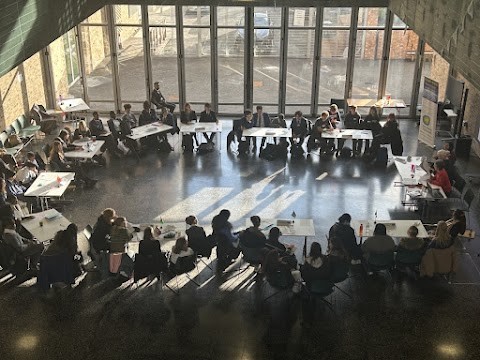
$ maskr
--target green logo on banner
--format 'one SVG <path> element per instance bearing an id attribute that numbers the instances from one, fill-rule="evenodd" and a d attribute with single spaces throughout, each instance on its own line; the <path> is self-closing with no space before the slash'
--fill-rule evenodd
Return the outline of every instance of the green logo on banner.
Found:
<path id="1" fill-rule="evenodd" d="M 428 126 L 430 125 L 431 120 L 429 116 L 425 115 L 424 114 L 422 121 L 423 119 L 423 123 Z"/>

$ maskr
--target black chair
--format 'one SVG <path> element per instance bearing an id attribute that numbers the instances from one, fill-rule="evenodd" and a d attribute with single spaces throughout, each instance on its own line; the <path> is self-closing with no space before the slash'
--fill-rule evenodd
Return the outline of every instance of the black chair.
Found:
<path id="1" fill-rule="evenodd" d="M 319 299 L 334 313 L 335 313 L 331 303 L 325 299 L 325 298 L 333 293 L 334 289 L 334 283 L 329 279 L 317 279 L 306 282 L 306 289 L 308 294 L 310 298 Z"/>
<path id="2" fill-rule="evenodd" d="M 394 253 L 392 250 L 391 252 L 379 253 L 370 253 L 366 265 L 368 271 L 375 272 L 380 272 L 384 271 L 388 276 L 391 280 L 391 271 L 394 265 Z"/>
<path id="3" fill-rule="evenodd" d="M 262 264 L 263 260 L 263 255 L 260 248 L 249 248 L 244 246 L 240 244 L 241 253 L 240 258 L 240 263 L 238 269 L 238 275 L 243 272 L 247 270 L 250 267 L 255 267 Z M 243 263 L 247 263 L 247 267 L 246 267 L 242 269 L 242 265 Z"/>
<path id="4" fill-rule="evenodd" d="M 352 298 L 352 295 L 347 292 L 339 287 L 339 286 L 336 285 L 342 283 L 345 281 L 349 278 L 349 274 L 350 266 L 347 262 L 343 261 L 344 262 L 337 261 L 335 262 L 331 262 L 331 280 L 335 289 L 337 289 L 344 294 L 350 298 Z"/>
<path id="5" fill-rule="evenodd" d="M 286 271 L 277 271 L 272 274 L 267 274 L 265 278 L 265 284 L 267 284 L 275 290 L 273 294 L 270 295 L 263 299 L 264 302 L 282 293 L 287 293 L 292 287 L 294 283 L 294 280 L 290 273 Z"/>
<path id="6" fill-rule="evenodd" d="M 62 253 L 62 254 L 47 256 L 43 254 L 40 258 L 40 271 L 37 279 L 37 283 L 41 290 L 47 291 L 53 284 L 60 283 L 64 286 L 69 286 L 74 283 L 74 278 L 72 272 L 72 259 L 66 254 Z"/>
<path id="7" fill-rule="evenodd" d="M 416 280 L 419 271 L 419 267 L 426 249 L 423 247 L 419 249 L 415 250 L 408 250 L 402 247 L 399 247 L 396 254 L 395 259 L 395 268 L 401 270 L 410 270 Z"/>
<path id="8" fill-rule="evenodd" d="M 451 210 L 455 210 L 457 209 L 468 213 L 467 222 L 467 227 L 469 227 L 470 223 L 470 211 L 471 205 L 475 198 L 475 194 L 472 189 L 468 188 L 464 193 L 460 199 L 456 198 L 452 198 L 448 199 L 450 202 L 450 208 Z"/>
<path id="9" fill-rule="evenodd" d="M 180 257 L 177 260 L 176 264 L 171 263 L 170 269 L 175 276 L 173 277 L 176 281 L 177 289 L 175 290 L 171 288 L 167 285 L 168 288 L 173 292 L 178 295 L 180 288 L 178 282 L 178 276 L 185 274 L 186 277 L 196 285 L 199 286 L 201 285 L 193 279 L 189 274 L 189 272 L 196 268 L 196 260 L 197 258 L 195 254 L 190 256 Z"/>

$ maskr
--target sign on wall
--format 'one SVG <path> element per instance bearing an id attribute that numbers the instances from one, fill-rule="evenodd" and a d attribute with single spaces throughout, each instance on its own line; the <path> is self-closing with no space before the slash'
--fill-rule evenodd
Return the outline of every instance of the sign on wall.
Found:
<path id="1" fill-rule="evenodd" d="M 435 145 L 436 128 L 438 105 L 438 100 L 439 84 L 435 81 L 426 77 L 425 77 L 422 101 L 422 106 L 418 139 L 422 142 L 429 146 L 434 147 Z"/>

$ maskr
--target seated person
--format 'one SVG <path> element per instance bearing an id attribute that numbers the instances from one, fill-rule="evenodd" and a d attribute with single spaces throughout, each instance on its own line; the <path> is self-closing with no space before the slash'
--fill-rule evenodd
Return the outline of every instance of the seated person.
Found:
<path id="1" fill-rule="evenodd" d="M 106 208 L 98 218 L 94 226 L 90 239 L 90 246 L 98 253 L 102 251 L 107 251 L 109 248 L 108 244 L 108 240 L 110 237 L 113 223 L 116 218 L 116 211 L 111 208 Z"/>
<path id="2" fill-rule="evenodd" d="M 69 132 L 66 128 L 65 128 L 60 131 L 59 135 L 55 139 L 55 141 L 59 141 L 62 146 L 63 150 L 63 152 L 66 152 L 73 151 L 81 149 L 81 147 L 71 144 L 71 136 Z"/>
<path id="3" fill-rule="evenodd" d="M 105 143 L 100 150 L 100 151 L 104 152 L 107 148 L 112 156 L 119 156 L 123 153 L 118 149 L 117 142 L 114 136 L 113 137 L 113 132 L 109 133 L 105 128 L 102 121 L 99 117 L 97 110 L 93 114 L 93 118 L 89 124 L 89 131 L 82 136 L 85 137 L 93 136 L 99 139 L 105 141 Z"/>
<path id="4" fill-rule="evenodd" d="M 393 253 L 395 249 L 395 243 L 392 237 L 388 236 L 386 230 L 386 226 L 383 224 L 376 224 L 373 234 L 373 236 L 367 238 L 361 247 L 363 254 L 364 258 L 368 261 L 371 255 L 372 254 L 382 255 L 381 254 Z"/>
<path id="5" fill-rule="evenodd" d="M 396 119 L 395 114 L 391 113 L 388 116 L 387 121 L 382 129 L 383 140 L 382 138 L 380 143 L 391 144 L 392 154 L 396 156 L 401 156 L 403 153 L 403 142 L 399 128 L 398 123 Z M 378 150 L 378 147 L 375 148 Z"/>
<path id="6" fill-rule="evenodd" d="M 158 277 L 162 271 L 166 271 L 168 267 L 166 258 L 164 253 L 161 252 L 160 243 L 154 236 L 152 227 L 148 226 L 144 231 L 143 238 L 139 244 L 139 255 L 141 255 L 145 258 L 147 262 L 146 266 L 147 266 L 146 272 L 150 274 L 154 274 Z M 134 270 L 137 272 L 137 269 Z"/>
<path id="7" fill-rule="evenodd" d="M 342 119 L 337 105 L 335 104 L 331 104 L 328 112 L 329 114 L 329 118 L 330 122 L 334 129 L 340 128 Z M 337 156 L 343 148 L 345 141 L 345 139 L 338 138 L 337 141 L 337 146 L 336 153 L 337 151 Z"/>
<path id="8" fill-rule="evenodd" d="M 443 189 L 444 193 L 448 196 L 450 193 L 452 188 L 447 171 L 445 169 L 445 163 L 441 160 L 437 160 L 434 165 L 434 173 L 429 181 L 431 184 L 439 186 Z"/>
<path id="9" fill-rule="evenodd" d="M 160 90 L 159 82 L 158 81 L 154 83 L 154 88 L 152 91 L 151 98 L 151 102 L 155 105 L 157 109 L 164 107 L 168 108 L 171 113 L 173 113 L 175 109 L 176 105 L 172 103 L 167 102 L 165 98 L 162 94 Z"/>
<path id="10" fill-rule="evenodd" d="M 228 221 L 230 216 L 230 210 L 224 209 L 212 219 L 212 224 L 213 236 L 217 244 L 218 269 L 223 271 L 227 267 L 229 266 L 232 261 L 237 258 L 240 253 L 238 246 L 238 234 L 234 234 L 232 231 L 232 224 Z"/>
<path id="11" fill-rule="evenodd" d="M 250 227 L 243 231 L 240 236 L 240 243 L 243 247 L 250 248 L 261 249 L 265 248 L 266 242 L 266 238 L 260 229 L 261 221 L 260 217 L 256 216 L 251 216 L 250 220 L 253 226 Z"/>
<path id="12" fill-rule="evenodd" d="M 261 105 L 257 105 L 255 110 L 257 110 L 255 114 L 253 114 L 253 119 L 254 127 L 270 127 L 271 120 L 269 114 L 263 111 L 263 107 Z M 267 138 L 266 137 L 262 137 L 260 148 L 260 152 L 264 146 Z M 255 153 L 256 149 L 256 138 L 254 138 L 253 141 L 253 150 Z"/>
<path id="13" fill-rule="evenodd" d="M 458 209 L 453 212 L 452 218 L 446 221 L 448 229 L 450 235 L 453 240 L 456 239 L 458 235 L 461 235 L 465 233 L 466 229 L 466 220 L 465 213 L 461 210 Z"/>
<path id="14" fill-rule="evenodd" d="M 316 280 L 326 280 L 330 278 L 331 272 L 330 265 L 328 261 L 328 257 L 324 256 L 322 253 L 321 245 L 317 242 L 312 242 L 309 255 L 305 258 L 305 262 L 301 269 L 301 274 L 307 285 Z"/>
<path id="15" fill-rule="evenodd" d="M 30 257 L 31 261 L 31 267 L 37 268 L 40 257 L 44 249 L 44 245 L 33 240 L 29 240 L 21 236 L 16 230 L 16 224 L 14 219 L 10 218 L 5 220 L 3 238 L 6 244 L 9 245 L 15 249 L 17 253 L 24 257 Z"/>
<path id="16" fill-rule="evenodd" d="M 176 120 L 171 112 L 168 111 L 167 108 L 163 107 L 162 106 L 159 121 L 166 125 L 170 126 L 174 127 L 173 128 L 170 132 L 172 135 L 179 132 L 176 122 Z M 162 141 L 167 141 L 167 135 L 168 134 L 164 133 L 160 135 L 160 138 L 164 140 Z M 173 147 L 172 150 L 173 152 Z"/>
<path id="17" fill-rule="evenodd" d="M 187 124 L 198 121 L 197 120 L 197 116 L 194 110 L 191 109 L 191 105 L 189 103 L 185 103 L 184 108 L 181 112 L 180 115 L 180 122 L 183 124 Z M 199 144 L 195 131 L 194 133 L 190 133 L 190 134 L 198 147 L 200 145 Z"/>
<path id="18" fill-rule="evenodd" d="M 361 124 L 361 129 L 364 130 L 371 130 L 373 138 L 381 134 L 382 128 L 379 122 L 380 121 L 380 117 L 378 114 L 377 108 L 375 106 L 371 106 L 369 112 L 369 113 Z M 364 153 L 369 153 L 370 151 L 370 140 L 366 140 L 366 144 L 365 148 Z"/>
<path id="19" fill-rule="evenodd" d="M 25 162 L 29 162 L 35 165 L 38 171 L 41 171 L 45 170 L 45 164 L 43 160 L 38 152 L 35 153 L 30 151 L 30 152 L 27 153 Z"/>
<path id="20" fill-rule="evenodd" d="M 195 267 L 195 260 L 194 258 L 195 254 L 193 250 L 189 246 L 188 240 L 184 237 L 179 237 L 176 241 L 175 245 L 172 247 L 172 251 L 170 257 L 170 262 L 172 271 L 176 274 L 178 274 L 190 271 Z M 181 263 L 181 258 L 192 258 L 192 262 L 188 261 L 188 263 Z M 177 262 L 179 264 L 177 267 Z"/>
<path id="21" fill-rule="evenodd" d="M 74 171 L 76 175 L 75 176 L 82 181 L 84 181 L 87 188 L 92 188 L 96 183 L 98 181 L 87 176 L 82 164 L 78 163 L 70 162 L 66 160 L 64 155 L 63 148 L 60 142 L 56 140 L 53 144 L 52 147 L 49 159 L 50 164 L 52 164 L 56 171 L 61 171 L 65 172 Z"/>
<path id="22" fill-rule="evenodd" d="M 277 250 L 274 249 L 269 251 L 266 255 L 261 267 L 261 272 L 266 276 L 267 280 L 271 285 L 276 286 L 288 286 L 293 285 L 293 291 L 298 293 L 301 289 L 301 283 L 302 279 L 300 271 L 291 268 L 290 264 L 282 258 Z"/>
<path id="23" fill-rule="evenodd" d="M 122 122 L 127 122 L 130 126 L 130 128 L 135 128 L 137 125 L 137 120 L 135 116 L 131 111 L 131 104 L 125 104 L 124 107 L 124 114 L 122 117 Z"/>
<path id="24" fill-rule="evenodd" d="M 154 123 L 159 121 L 159 120 L 154 109 L 151 108 L 150 102 L 146 101 L 143 104 L 143 109 L 141 114 L 139 118 L 139 126 L 142 126 Z M 150 135 L 143 138 L 140 141 L 142 145 L 152 148 L 158 148 L 159 143 L 158 134 L 153 134 L 155 135 Z"/>
<path id="25" fill-rule="evenodd" d="M 110 235 L 110 253 L 124 253 L 126 244 L 133 238 L 133 234 L 128 232 L 127 226 L 127 222 L 126 218 L 122 217 L 118 217 L 114 220 Z"/>
<path id="26" fill-rule="evenodd" d="M 450 235 L 447 224 L 445 221 L 440 221 L 437 223 L 437 227 L 434 235 L 428 247 L 430 248 L 441 249 L 445 249 L 451 247 L 453 244 L 453 240 L 451 236 Z"/>
<path id="27" fill-rule="evenodd" d="M 88 129 L 84 120 L 81 120 L 78 124 L 78 128 L 74 130 L 73 139 L 74 141 L 86 138 L 90 138 L 91 136 L 91 130 Z M 94 112 L 94 120 L 96 115 L 98 119 L 98 113 Z M 93 120 L 89 123 L 91 124 Z"/>
<path id="28" fill-rule="evenodd" d="M 325 111 L 321 113 L 321 117 L 317 119 L 314 125 L 313 124 L 312 132 L 307 143 L 307 152 L 310 152 L 315 146 L 316 139 L 320 142 L 320 153 L 327 153 L 329 149 L 333 149 L 334 145 L 334 139 L 327 139 L 321 136 L 326 132 L 330 132 L 334 130 L 334 128 L 329 119 L 329 113 Z"/>
<path id="29" fill-rule="evenodd" d="M 352 264 L 359 264 L 362 257 L 362 250 L 358 244 L 355 236 L 354 229 L 350 226 L 351 218 L 350 214 L 346 213 L 341 215 L 337 222 L 330 228 L 329 233 L 329 240 L 335 238 L 338 242 L 340 246 L 344 248 L 344 249 L 352 260 Z"/>
<path id="30" fill-rule="evenodd" d="M 237 134 L 237 138 L 240 139 L 238 149 L 239 155 L 245 155 L 249 153 L 250 149 L 250 144 L 252 140 L 251 136 L 243 137 L 243 130 L 250 129 L 254 127 L 253 117 L 253 113 L 250 109 L 246 109 L 243 116 L 240 121 L 240 125 L 239 134 Z"/>
<path id="31" fill-rule="evenodd" d="M 362 120 L 361 115 L 357 112 L 357 108 L 355 105 L 351 105 L 348 107 L 348 111 L 345 117 L 344 125 L 346 129 L 360 129 Z M 355 155 L 357 156 L 361 154 L 363 144 L 363 140 L 358 140 L 352 139 L 352 149 Z"/>
<path id="32" fill-rule="evenodd" d="M 291 123 L 292 135 L 290 142 L 293 146 L 295 144 L 298 146 L 302 146 L 305 138 L 308 134 L 308 126 L 307 119 L 303 115 L 301 111 L 296 111 L 293 118 Z"/>
<path id="33" fill-rule="evenodd" d="M 275 128 L 287 128 L 287 125 L 285 119 L 285 115 L 281 113 L 276 117 L 272 118 L 270 122 L 270 127 Z M 288 147 L 286 138 L 280 138 L 280 142 L 281 144 L 283 143 Z M 275 136 L 273 139 L 275 144 L 277 144 L 277 139 Z"/>
<path id="34" fill-rule="evenodd" d="M 203 227 L 198 226 L 198 219 L 193 215 L 189 215 L 185 220 L 187 227 L 186 233 L 188 240 L 189 245 L 196 254 L 204 256 L 208 258 L 211 254 L 211 251 L 214 246 L 207 238 L 206 234 Z"/>
<path id="35" fill-rule="evenodd" d="M 418 237 L 418 228 L 415 226 L 410 226 L 407 232 L 408 236 L 407 238 L 402 238 L 399 243 L 398 248 L 404 249 L 410 251 L 414 251 L 418 250 L 423 249 L 425 245 L 425 241 L 423 239 L 419 238 Z"/>
<path id="36" fill-rule="evenodd" d="M 24 163 L 24 166 L 17 170 L 16 176 L 15 177 L 19 183 L 20 183 L 27 188 L 34 182 L 38 175 L 38 168 L 32 163 L 28 161 Z"/>
<path id="37" fill-rule="evenodd" d="M 6 184 L 6 189 L 8 194 L 14 195 L 18 198 L 22 199 L 22 201 L 26 201 L 27 200 L 24 196 L 25 191 L 26 193 L 27 188 L 23 185 L 21 184 L 17 181 L 15 173 L 12 171 L 8 170 L 3 174 L 5 174 Z"/>
<path id="38" fill-rule="evenodd" d="M 117 117 L 114 111 L 110 111 L 109 115 L 111 116 L 107 122 L 107 124 L 111 133 L 114 138 L 115 139 L 119 139 L 121 130 L 120 127 L 121 120 L 117 118 Z"/>
<path id="39" fill-rule="evenodd" d="M 4 178 L 2 177 L 0 177 L 0 208 L 5 205 L 6 205 L 6 202 L 8 194 L 6 186 L 6 182 Z"/>
<path id="40" fill-rule="evenodd" d="M 266 242 L 266 246 L 273 249 L 277 249 L 281 254 L 286 252 L 287 250 L 286 246 L 279 241 L 279 239 L 282 234 L 279 228 L 277 227 L 272 227 L 269 232 L 269 234 L 268 238 Z"/>
<path id="41" fill-rule="evenodd" d="M 202 123 L 214 123 L 218 124 L 219 122 L 214 111 L 211 110 L 211 104 L 209 103 L 205 103 L 204 106 L 204 111 L 201 112 L 199 122 Z M 207 133 L 203 133 L 203 134 L 208 143 L 213 143 L 214 138 L 215 136 L 215 132 L 212 132 L 209 137 Z"/>
<path id="42" fill-rule="evenodd" d="M 19 225 L 20 225 L 21 220 L 28 216 L 28 214 L 25 214 L 23 210 L 21 205 L 19 203 L 18 199 L 15 195 L 9 194 L 6 199 L 6 205 L 9 205 L 11 210 L 10 214 L 15 220 L 18 226 Z"/>
<path id="43" fill-rule="evenodd" d="M 328 263 L 330 264 L 331 268 L 335 268 L 335 266 L 340 265 L 346 265 L 350 264 L 350 258 L 348 254 L 343 246 L 342 242 L 337 239 L 338 238 L 332 237 L 334 238 L 329 238 L 328 253 L 327 258 L 328 256 Z"/>

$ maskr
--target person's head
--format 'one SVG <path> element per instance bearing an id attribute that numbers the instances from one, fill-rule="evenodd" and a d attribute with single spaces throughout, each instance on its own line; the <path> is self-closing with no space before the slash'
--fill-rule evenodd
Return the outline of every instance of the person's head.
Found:
<path id="1" fill-rule="evenodd" d="M 92 114 L 94 119 L 97 120 L 99 119 L 99 113 L 96 111 L 95 110 Z"/>
<path id="2" fill-rule="evenodd" d="M 392 122 L 392 121 L 396 122 L 396 117 L 394 113 L 389 113 L 387 117 L 387 122 Z"/>
<path id="3" fill-rule="evenodd" d="M 341 215 L 338 220 L 340 224 L 346 224 L 346 225 L 350 224 L 351 220 L 351 215 L 347 213 L 345 213 Z"/>
<path id="4" fill-rule="evenodd" d="M 83 133 L 87 131 L 87 129 L 86 122 L 83 120 L 81 120 L 78 125 L 78 128 L 81 133 Z M 95 119 L 95 116 L 94 117 Z"/>
<path id="5" fill-rule="evenodd" d="M 4 171 L 5 179 L 9 180 L 13 180 L 15 177 L 15 172 L 12 171 L 8 169 L 5 169 Z"/>
<path id="6" fill-rule="evenodd" d="M 33 170 L 37 169 L 37 166 L 33 163 L 29 161 L 28 161 L 24 164 L 29 170 Z"/>
<path id="7" fill-rule="evenodd" d="M 461 221 L 466 222 L 466 219 L 464 211 L 460 210 L 461 209 L 456 209 L 453 213 L 452 215 L 453 219 L 457 221 Z"/>
<path id="8" fill-rule="evenodd" d="M 330 107 L 330 111 L 333 115 L 334 114 L 338 112 L 338 106 L 335 104 L 331 104 Z"/>
<path id="9" fill-rule="evenodd" d="M 127 114 L 130 113 L 131 109 L 131 104 L 124 104 L 124 109 Z"/>
<path id="10" fill-rule="evenodd" d="M 247 121 L 252 121 L 253 117 L 252 111 L 250 109 L 246 109 L 244 112 L 244 115 Z"/>
<path id="11" fill-rule="evenodd" d="M 268 237 L 270 241 L 277 242 L 279 241 L 279 238 L 282 234 L 279 228 L 277 227 L 272 227 L 269 232 L 269 236 Z"/>
<path id="12" fill-rule="evenodd" d="M 15 230 L 16 228 L 16 224 L 14 219 L 12 218 L 8 218 L 4 220 L 4 227 L 11 230 Z"/>
<path id="13" fill-rule="evenodd" d="M 12 205 L 17 205 L 18 203 L 18 199 L 15 195 L 11 194 L 8 194 L 6 198 L 6 202 Z"/>
<path id="14" fill-rule="evenodd" d="M 205 112 L 209 113 L 211 109 L 211 105 L 210 103 L 206 103 L 205 102 L 204 107 Z"/>
<path id="15" fill-rule="evenodd" d="M 111 119 L 115 119 L 116 118 L 116 114 L 115 111 L 110 111 L 109 115 Z"/>
<path id="16" fill-rule="evenodd" d="M 260 114 L 263 112 L 263 107 L 261 105 L 257 105 L 256 108 L 257 113 Z"/>
<path id="17" fill-rule="evenodd" d="M 260 228 L 261 221 L 260 217 L 256 215 L 250 217 L 250 220 L 254 227 L 258 228 L 259 226 Z"/>
<path id="18" fill-rule="evenodd" d="M 116 211 L 112 208 L 107 208 L 103 210 L 102 215 L 102 216 L 107 223 L 111 224 L 116 217 Z"/>
<path id="19" fill-rule="evenodd" d="M 35 153 L 30 151 L 26 154 L 26 159 L 29 161 L 34 161 L 35 159 Z"/>
<path id="20" fill-rule="evenodd" d="M 320 243 L 316 242 L 312 242 L 309 255 L 312 259 L 316 259 L 321 257 L 322 255 L 322 249 Z"/>
<path id="21" fill-rule="evenodd" d="M 158 81 L 156 82 L 154 82 L 154 88 L 155 90 L 159 90 L 160 86 Z"/>
<path id="22" fill-rule="evenodd" d="M 284 121 L 285 119 L 285 115 L 283 113 L 279 113 L 278 116 L 279 121 Z"/>
<path id="23" fill-rule="evenodd" d="M 151 107 L 150 104 L 150 102 L 148 101 L 144 101 L 143 104 L 143 109 L 147 111 L 149 111 Z"/>
<path id="24" fill-rule="evenodd" d="M 55 154 L 63 154 L 63 148 L 62 144 L 58 141 L 56 141 L 58 140 L 54 141 L 52 145 L 50 157 L 51 156 Z"/>
<path id="25" fill-rule="evenodd" d="M 69 136 L 70 138 L 70 134 L 67 129 L 63 129 L 59 132 L 59 136 L 57 136 L 65 142 L 68 142 Z"/>
<path id="26" fill-rule="evenodd" d="M 380 224 L 376 224 L 374 231 L 374 235 L 385 235 L 387 234 L 386 227 L 384 224 L 378 223 Z"/>
<path id="27" fill-rule="evenodd" d="M 356 106 L 354 105 L 350 105 L 348 108 L 350 113 L 353 114 L 355 114 L 356 110 Z"/>
<path id="28" fill-rule="evenodd" d="M 187 251 L 188 249 L 188 240 L 183 236 L 182 236 L 177 239 L 175 244 L 172 250 L 173 250 L 174 253 L 178 254 L 182 251 Z"/>
<path id="29" fill-rule="evenodd" d="M 326 120 L 329 116 L 329 113 L 327 111 L 323 111 L 321 114 L 321 116 L 322 120 Z"/>
<path id="30" fill-rule="evenodd" d="M 298 111 L 295 112 L 294 115 L 297 120 L 301 119 L 303 115 L 303 114 L 302 112 L 298 110 Z"/>
<path id="31" fill-rule="evenodd" d="M 192 215 L 188 216 L 185 220 L 186 224 L 190 226 L 195 225 L 197 224 L 197 220 L 196 216 Z"/>
<path id="32" fill-rule="evenodd" d="M 145 240 L 154 240 L 153 234 L 153 230 L 151 226 L 147 226 L 144 231 L 143 238 Z"/>
<path id="33" fill-rule="evenodd" d="M 269 273 L 270 269 L 276 269 L 276 268 L 275 264 L 279 264 L 280 258 L 278 251 L 274 249 L 268 252 L 265 257 L 262 267 L 267 274 Z"/>
<path id="34" fill-rule="evenodd" d="M 69 237 L 70 238 L 76 238 L 76 237 L 78 233 L 78 226 L 74 223 L 70 223 L 64 231 L 64 235 Z"/>
<path id="35" fill-rule="evenodd" d="M 445 168 L 445 164 L 443 160 L 438 160 L 437 161 L 436 160 L 434 164 L 434 168 L 436 171 L 443 170 Z"/>
<path id="36" fill-rule="evenodd" d="M 369 110 L 369 115 L 376 117 L 378 117 L 377 108 L 375 106 L 371 106 Z"/>
<path id="37" fill-rule="evenodd" d="M 437 224 L 436 232 L 435 233 L 434 240 L 440 243 L 444 243 L 445 244 L 449 242 L 450 240 L 450 236 L 447 223 L 444 221 L 439 221 Z"/>
<path id="38" fill-rule="evenodd" d="M 113 223 L 115 226 L 122 227 L 126 227 L 127 223 L 126 225 L 126 218 L 124 217 L 119 217 L 115 218 L 115 219 Z"/>
<path id="39" fill-rule="evenodd" d="M 189 112 L 191 111 L 191 107 L 190 102 L 189 104 L 188 102 L 184 104 L 184 110 L 185 112 Z"/>
<path id="40" fill-rule="evenodd" d="M 410 226 L 407 231 L 408 236 L 411 238 L 416 238 L 418 236 L 418 232 L 419 232 L 417 227 L 415 226 Z"/>
<path id="41" fill-rule="evenodd" d="M 226 209 L 222 209 L 219 214 L 220 216 L 221 217 L 225 219 L 226 220 L 228 220 L 230 216 L 230 211 Z"/>

